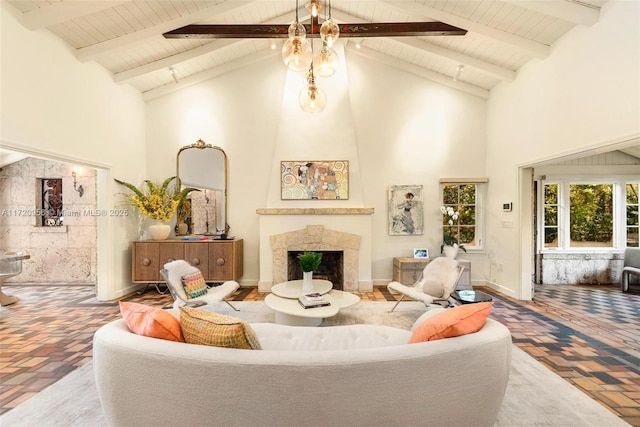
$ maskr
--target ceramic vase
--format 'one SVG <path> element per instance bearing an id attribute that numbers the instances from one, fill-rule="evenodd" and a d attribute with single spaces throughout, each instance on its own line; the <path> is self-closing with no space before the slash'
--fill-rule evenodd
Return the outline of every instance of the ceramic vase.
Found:
<path id="1" fill-rule="evenodd" d="M 151 238 L 157 241 L 166 240 L 169 236 L 171 232 L 171 226 L 164 222 L 158 221 L 148 227 L 148 231 Z"/>
<path id="2" fill-rule="evenodd" d="M 314 287 L 313 286 L 313 280 L 312 282 L 313 272 L 311 271 L 309 272 L 303 272 L 303 283 L 302 287 L 303 291 L 305 294 L 313 292 Z"/>
<path id="3" fill-rule="evenodd" d="M 446 257 L 453 259 L 455 259 L 457 255 L 459 250 L 459 246 L 452 246 L 446 245 L 443 247 L 443 251 Z"/>

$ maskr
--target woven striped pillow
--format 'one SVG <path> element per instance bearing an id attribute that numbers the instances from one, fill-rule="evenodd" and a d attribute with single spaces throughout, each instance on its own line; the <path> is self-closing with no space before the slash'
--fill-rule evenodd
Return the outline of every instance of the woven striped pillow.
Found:
<path id="1" fill-rule="evenodd" d="M 207 294 L 208 289 L 204 278 L 201 272 L 197 270 L 197 272 L 192 273 L 182 276 L 182 281 L 184 289 L 186 294 L 189 299 L 198 297 Z"/>
<path id="2" fill-rule="evenodd" d="M 260 350 L 261 347 L 257 337 L 250 325 L 240 319 L 204 310 L 188 307 L 180 307 L 180 322 L 185 342 L 193 344 L 197 344 L 240 349 L 251 349 Z"/>

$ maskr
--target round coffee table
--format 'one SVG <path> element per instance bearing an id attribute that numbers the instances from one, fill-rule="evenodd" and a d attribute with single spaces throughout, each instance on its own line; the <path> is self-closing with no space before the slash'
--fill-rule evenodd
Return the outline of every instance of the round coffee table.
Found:
<path id="1" fill-rule="evenodd" d="M 275 311 L 276 323 L 281 324 L 295 326 L 318 326 L 322 323 L 322 319 L 334 316 L 338 313 L 340 309 L 357 303 L 361 299 L 357 296 L 350 293 L 332 289 L 332 285 L 330 281 L 313 279 L 314 287 L 313 292 L 322 293 L 324 299 L 331 303 L 327 306 L 308 308 L 304 308 L 298 303 L 298 298 L 306 293 L 302 291 L 302 280 L 295 280 L 277 284 L 272 287 L 272 293 L 265 298 L 265 302 L 268 307 Z"/>
<path id="2" fill-rule="evenodd" d="M 283 298 L 296 299 L 302 296 L 306 293 L 319 293 L 323 295 L 331 291 L 333 286 L 331 282 L 327 280 L 317 279 L 313 279 L 313 290 L 309 292 L 304 292 L 302 288 L 303 280 L 295 280 L 283 282 L 275 285 L 271 288 L 271 293 Z"/>

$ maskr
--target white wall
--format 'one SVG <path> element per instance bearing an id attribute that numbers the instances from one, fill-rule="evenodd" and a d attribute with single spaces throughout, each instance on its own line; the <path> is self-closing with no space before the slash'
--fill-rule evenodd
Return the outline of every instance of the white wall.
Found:
<path id="1" fill-rule="evenodd" d="M 488 278 L 503 291 L 516 296 L 522 296 L 523 289 L 529 287 L 526 262 L 521 271 L 515 254 L 526 252 L 531 245 L 531 235 L 520 236 L 520 228 L 528 228 L 529 212 L 521 211 L 518 202 L 519 198 L 527 198 L 526 192 L 519 192 L 519 180 L 518 167 L 567 154 L 632 140 L 640 136 L 640 2 L 611 0 L 601 9 L 599 22 L 590 27 L 577 26 L 552 47 L 550 57 L 543 61 L 534 60 L 520 70 L 515 82 L 502 84 L 493 90 L 488 105 L 487 128 L 487 169 L 490 180 L 488 200 L 491 207 L 488 222 L 489 267 Z M 498 209 L 503 202 L 514 202 L 514 212 L 504 213 Z M 513 227 L 503 227 L 503 223 L 513 223 Z"/>
<path id="2" fill-rule="evenodd" d="M 45 30 L 31 32 L 23 28 L 8 11 L 9 6 L 3 3 L 0 10 L 1 28 L 1 116 L 0 139 L 2 146 L 35 155 L 100 168 L 98 180 L 99 193 L 98 206 L 104 209 L 114 208 L 114 195 L 122 190 L 112 181 L 113 176 L 131 182 L 139 182 L 146 176 L 145 165 L 139 160 L 146 158 L 144 104 L 139 93 L 128 86 L 116 86 L 107 72 L 94 63 L 80 64 L 62 42 Z M 100 231 L 98 237 L 98 288 L 100 298 L 115 298 L 131 291 L 130 268 L 130 241 L 137 237 L 134 218 L 121 218 L 107 217 L 98 219 Z"/>
<path id="3" fill-rule="evenodd" d="M 147 107 L 148 149 L 165 155 L 150 160 L 147 167 L 151 177 L 160 178 L 175 172 L 175 156 L 180 146 L 193 143 L 199 138 L 223 148 L 229 156 L 229 219 L 231 234 L 245 241 L 245 263 L 242 284 L 256 284 L 259 278 L 259 218 L 255 209 L 267 207 L 373 207 L 373 280 L 383 285 L 392 278 L 392 257 L 411 256 L 413 247 L 427 247 L 435 254 L 439 253 L 441 225 L 438 178 L 443 177 L 484 176 L 486 102 L 480 99 L 372 61 L 347 49 L 346 75 L 336 80 L 347 82 L 347 90 L 335 90 L 327 83 L 328 107 L 323 113 L 302 118 L 287 105 L 282 105 L 283 99 L 292 99 L 286 84 L 287 72 L 278 54 L 251 66 L 148 102 Z M 321 202 L 307 201 L 280 201 L 272 194 L 279 194 L 279 177 L 274 175 L 280 160 L 297 160 L 302 155 L 311 160 L 333 160 L 349 152 L 354 154 L 349 158 L 355 194 L 350 201 Z M 387 192 L 389 185 L 423 184 L 425 200 L 425 236 L 389 236 L 387 230 Z M 306 124 L 301 130 L 297 148 L 277 140 L 292 129 L 282 129 L 291 120 L 305 120 Z M 348 143 L 344 123 L 353 122 L 356 147 L 344 147 L 335 143 Z M 464 256 L 476 262 L 482 263 L 482 254 Z"/>
<path id="4" fill-rule="evenodd" d="M 481 99 L 398 70 L 375 63 L 348 50 L 350 93 L 357 139 L 359 145 L 360 165 L 363 181 L 365 206 L 375 208 L 373 219 L 372 279 L 380 285 L 392 278 L 392 258 L 396 256 L 412 256 L 412 248 L 427 247 L 431 254 L 439 254 L 441 242 L 441 201 L 439 177 L 484 177 L 486 102 Z M 421 236 L 388 236 L 387 197 L 389 185 L 423 185 L 425 234 Z M 462 254 L 461 258 L 471 259 L 474 264 L 482 264 L 483 254 Z M 474 279 L 484 280 L 474 273 Z"/>
<path id="5" fill-rule="evenodd" d="M 147 136 L 149 149 L 157 154 L 148 161 L 149 178 L 160 179 L 176 173 L 176 156 L 180 147 L 194 143 L 199 137 L 207 143 L 221 147 L 227 153 L 229 172 L 228 195 L 228 222 L 231 228 L 229 235 L 244 239 L 244 273 L 242 284 L 256 284 L 258 280 L 259 220 L 256 209 L 264 207 L 269 184 L 268 180 L 279 120 L 280 102 L 286 75 L 278 55 L 250 66 L 154 100 L 147 103 Z"/>

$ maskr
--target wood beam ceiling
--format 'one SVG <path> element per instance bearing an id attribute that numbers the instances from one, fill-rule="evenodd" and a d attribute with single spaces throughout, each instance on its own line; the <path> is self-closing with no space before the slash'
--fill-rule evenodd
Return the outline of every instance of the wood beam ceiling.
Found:
<path id="1" fill-rule="evenodd" d="M 340 37 L 383 37 L 406 36 L 444 36 L 465 35 L 467 31 L 463 29 L 441 22 L 396 22 L 392 23 L 375 23 L 339 24 L 340 30 Z M 168 39 L 186 39 L 196 38 L 200 39 L 219 38 L 287 38 L 290 24 L 237 24 L 235 25 L 189 25 L 164 33 L 163 36 Z M 311 25 L 306 24 L 307 37 L 319 38 L 318 30 L 312 34 Z M 317 20 L 313 27 L 318 27 Z"/>

